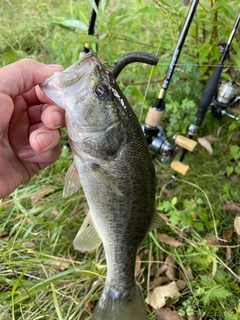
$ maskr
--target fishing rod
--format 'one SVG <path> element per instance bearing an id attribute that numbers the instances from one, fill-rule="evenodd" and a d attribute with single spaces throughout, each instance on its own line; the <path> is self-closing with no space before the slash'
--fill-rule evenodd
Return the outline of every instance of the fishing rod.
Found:
<path id="1" fill-rule="evenodd" d="M 165 96 L 168 88 L 175 68 L 186 38 L 189 29 L 199 2 L 199 0 L 193 0 L 191 4 L 182 29 L 175 49 L 170 63 L 165 77 L 163 82 L 158 96 L 154 106 L 150 107 L 145 122 L 143 126 L 143 130 L 147 140 L 150 149 L 154 154 L 161 155 L 161 159 L 163 163 L 170 163 L 170 166 L 175 170 L 185 175 L 189 167 L 182 164 L 176 165 L 178 163 L 172 161 L 176 153 L 179 146 L 186 148 L 192 152 L 196 145 L 196 142 L 192 140 L 182 136 L 177 136 L 173 142 L 168 141 L 166 134 L 163 128 L 159 125 L 165 106 Z"/>
<path id="2" fill-rule="evenodd" d="M 95 24 L 97 16 L 97 12 L 96 12 L 95 8 L 92 8 L 92 9 L 89 22 L 87 35 L 90 35 L 95 36 Z M 85 54 L 89 52 L 91 48 L 91 45 L 89 43 L 85 43 L 84 47 L 82 52 L 80 52 L 80 57 Z M 95 0 L 96 8 L 98 8 L 100 0 Z M 96 52 L 97 50 L 97 45 L 96 43 L 96 47 L 94 51 Z"/>
<path id="3" fill-rule="evenodd" d="M 158 61 L 158 58 L 154 55 L 144 52 L 131 52 L 125 54 L 115 61 L 112 66 L 110 71 L 111 71 L 115 78 L 116 79 L 124 67 L 129 64 L 135 62 L 140 62 L 145 63 L 151 65 L 157 65 Z M 95 24 L 97 16 L 96 10 L 93 7 L 92 9 L 89 22 L 88 31 L 87 35 L 95 35 Z M 83 50 L 80 54 L 80 58 L 85 54 L 89 52 L 90 50 L 90 44 L 86 43 Z M 95 0 L 96 7 L 98 8 L 100 0 Z M 95 52 L 97 52 L 97 46 L 94 51 Z"/>
<path id="4" fill-rule="evenodd" d="M 224 65 L 224 61 L 228 55 L 230 46 L 240 21 L 240 12 L 236 19 L 232 30 L 227 43 L 223 49 L 221 58 L 219 62 L 216 66 L 213 72 L 204 89 L 202 96 L 198 105 L 198 108 L 195 119 L 195 123 L 190 125 L 188 132 L 189 139 L 193 139 L 194 136 L 197 135 L 199 128 L 205 117 L 205 115 L 213 99 L 220 105 L 218 106 L 224 106 L 224 102 L 227 100 L 222 99 L 223 94 L 221 93 L 226 92 L 225 86 L 219 89 L 221 89 L 216 98 L 214 98 L 216 94 L 219 81 Z M 233 89 L 237 89 L 238 85 L 230 82 L 229 87 L 232 87 L 231 90 L 227 87 L 227 93 L 229 93 Z M 187 152 L 186 148 L 182 154 L 180 158 L 180 162 L 183 160 Z M 225 111 L 224 113 L 232 117 Z M 239 98 L 235 99 L 235 103 Z M 236 91 L 234 90 L 234 94 Z M 232 105 L 231 103 L 228 105 Z M 226 108 L 226 102 L 225 106 Z"/>

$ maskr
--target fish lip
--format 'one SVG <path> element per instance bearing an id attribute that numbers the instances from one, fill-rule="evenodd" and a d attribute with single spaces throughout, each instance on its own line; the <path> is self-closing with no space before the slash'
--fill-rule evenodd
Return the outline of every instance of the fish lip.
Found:
<path id="1" fill-rule="evenodd" d="M 79 69 L 83 68 L 84 66 L 84 65 L 88 64 L 90 67 L 88 72 L 91 73 L 95 67 L 99 65 L 99 62 L 94 52 L 89 52 L 82 57 L 74 64 L 67 68 L 63 71 L 61 72 L 67 72 L 73 70 L 75 70 L 76 66 L 77 65 Z M 85 70 L 81 73 L 86 74 L 86 70 Z"/>
<path id="2" fill-rule="evenodd" d="M 79 60 L 72 65 L 61 72 L 56 72 L 50 77 L 40 84 L 40 87 L 44 94 L 54 103 L 55 103 L 64 109 L 66 109 L 66 105 L 62 103 L 64 96 L 62 89 L 64 89 L 72 86 L 82 78 L 88 74 L 91 74 L 95 68 L 99 65 L 99 63 L 94 53 L 88 53 Z M 68 73 L 74 75 L 75 73 L 75 79 L 70 77 L 68 81 L 67 75 Z"/>

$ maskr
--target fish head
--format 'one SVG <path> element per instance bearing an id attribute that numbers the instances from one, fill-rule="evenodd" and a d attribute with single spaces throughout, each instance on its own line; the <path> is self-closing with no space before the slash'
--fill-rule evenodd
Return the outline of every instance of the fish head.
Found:
<path id="1" fill-rule="evenodd" d="M 102 130 L 119 119 L 119 100 L 119 95 L 118 98 L 114 92 L 115 80 L 111 73 L 101 64 L 93 53 L 87 54 L 73 65 L 61 72 L 57 72 L 40 85 L 42 91 L 55 103 L 66 110 L 66 122 L 70 124 L 75 130 L 82 131 L 89 131 L 94 132 Z"/>

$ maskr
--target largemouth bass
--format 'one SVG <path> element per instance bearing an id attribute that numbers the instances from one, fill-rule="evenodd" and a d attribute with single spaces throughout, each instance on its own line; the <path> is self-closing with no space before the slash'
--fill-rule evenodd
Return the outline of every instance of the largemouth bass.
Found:
<path id="1" fill-rule="evenodd" d="M 155 171 L 144 135 L 137 119 L 127 100 L 122 93 L 111 73 L 100 63 L 95 55 L 90 53 L 64 71 L 56 73 L 41 85 L 42 91 L 53 101 L 66 110 L 66 125 L 70 143 L 73 153 L 74 161 L 65 178 L 64 196 L 72 194 L 82 185 L 89 207 L 89 212 L 74 241 L 74 246 L 80 250 L 94 250 L 103 241 L 107 264 L 107 276 L 103 291 L 91 319 L 96 320 L 148 320 L 142 297 L 134 276 L 135 262 L 137 251 L 152 223 L 156 220 L 155 201 Z"/>

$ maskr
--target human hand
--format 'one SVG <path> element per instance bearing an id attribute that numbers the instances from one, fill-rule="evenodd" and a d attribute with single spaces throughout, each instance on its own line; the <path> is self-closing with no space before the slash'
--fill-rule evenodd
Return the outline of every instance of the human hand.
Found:
<path id="1" fill-rule="evenodd" d="M 38 171 L 53 163 L 58 159 L 60 152 L 60 148 L 58 145 L 60 138 L 60 128 L 64 126 L 64 110 L 51 102 L 41 91 L 37 85 L 45 80 L 57 71 L 62 71 L 63 67 L 56 65 L 46 65 L 30 59 L 23 59 L 0 69 L 0 198 L 2 198 L 10 193 L 17 188 L 20 184 L 28 182 Z"/>

